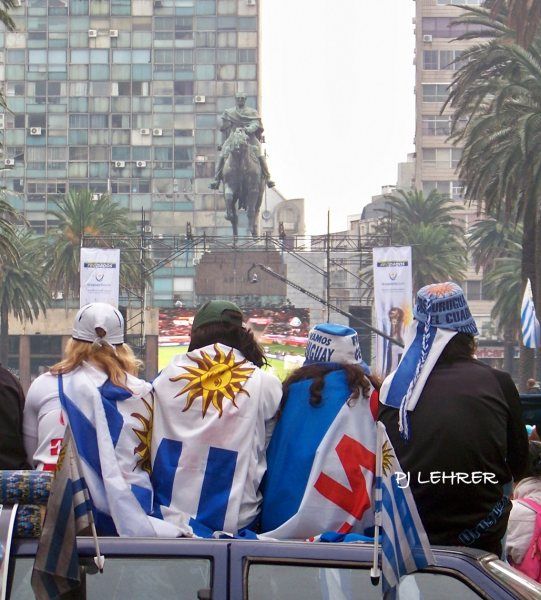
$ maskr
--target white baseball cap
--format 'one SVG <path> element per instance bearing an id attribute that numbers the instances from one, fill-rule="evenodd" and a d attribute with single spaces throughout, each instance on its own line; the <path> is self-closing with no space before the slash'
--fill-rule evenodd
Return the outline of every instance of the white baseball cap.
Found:
<path id="1" fill-rule="evenodd" d="M 76 340 L 92 342 L 102 339 L 113 345 L 124 343 L 124 320 L 121 313 L 110 304 L 97 302 L 86 305 L 80 308 L 75 318 L 73 327 L 72 336 Z M 106 336 L 102 338 L 96 333 L 98 328 L 104 329 Z"/>

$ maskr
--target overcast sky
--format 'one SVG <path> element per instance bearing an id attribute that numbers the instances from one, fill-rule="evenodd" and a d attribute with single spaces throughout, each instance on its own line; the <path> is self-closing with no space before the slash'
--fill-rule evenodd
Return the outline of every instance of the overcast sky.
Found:
<path id="1" fill-rule="evenodd" d="M 262 41 L 261 56 L 261 106 L 271 172 L 280 192 L 288 198 L 304 197 L 307 233 L 326 232 L 327 210 L 331 208 L 331 230 L 346 229 L 347 215 L 357 214 L 384 185 L 396 183 L 397 163 L 406 160 L 407 153 L 413 152 L 414 120 L 414 71 L 413 62 L 414 40 L 412 20 L 416 4 L 410 0 L 260 0 Z"/>

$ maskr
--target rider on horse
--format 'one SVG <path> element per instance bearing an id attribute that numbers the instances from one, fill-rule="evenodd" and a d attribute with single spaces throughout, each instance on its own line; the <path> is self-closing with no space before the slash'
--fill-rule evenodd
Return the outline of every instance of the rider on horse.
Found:
<path id="1" fill-rule="evenodd" d="M 249 137 L 249 143 L 255 148 L 262 172 L 269 188 L 276 186 L 271 178 L 264 154 L 263 155 L 261 144 L 263 129 L 261 118 L 256 110 L 245 105 L 247 96 L 245 92 L 238 92 L 235 96 L 236 106 L 225 110 L 221 116 L 222 122 L 220 129 L 222 133 L 222 145 L 217 148 L 221 151 L 214 180 L 209 186 L 212 189 L 218 189 L 223 176 L 223 170 L 228 152 L 228 148 L 226 143 L 232 132 L 241 127 Z"/>

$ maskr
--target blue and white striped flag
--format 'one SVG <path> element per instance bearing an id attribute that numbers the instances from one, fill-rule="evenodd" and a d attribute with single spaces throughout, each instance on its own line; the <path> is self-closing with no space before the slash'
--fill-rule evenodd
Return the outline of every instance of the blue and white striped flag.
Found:
<path id="1" fill-rule="evenodd" d="M 89 495 L 84 479 L 80 473 L 70 426 L 66 430 L 55 477 L 50 494 L 45 521 L 37 552 L 32 575 L 32 586 L 37 600 L 52 600 L 71 590 L 76 589 L 80 583 L 78 556 L 76 544 L 76 535 L 91 526 L 93 520 Z"/>
<path id="2" fill-rule="evenodd" d="M 384 598 L 394 598 L 401 577 L 435 563 L 428 539 L 419 515 L 410 488 L 399 486 L 396 474 L 402 471 L 384 425 L 378 421 L 377 440 L 378 445 L 377 452 L 375 499 L 376 523 L 381 528 L 382 564 L 382 583 Z"/>
<path id="3" fill-rule="evenodd" d="M 531 349 L 534 349 L 540 346 L 541 337 L 540 334 L 540 325 L 536 315 L 530 279 L 528 278 L 521 306 L 521 326 L 524 346 Z"/>

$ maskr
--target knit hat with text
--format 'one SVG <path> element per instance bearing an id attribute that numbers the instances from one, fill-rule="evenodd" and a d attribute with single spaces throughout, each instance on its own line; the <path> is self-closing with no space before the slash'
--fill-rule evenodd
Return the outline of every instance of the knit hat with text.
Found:
<path id="1" fill-rule="evenodd" d="M 407 333 L 406 346 L 400 363 L 396 370 L 386 378 L 380 391 L 380 400 L 383 404 L 399 409 L 399 429 L 404 439 L 409 439 L 409 428 L 407 412 L 414 409 L 430 373 L 447 344 L 458 333 L 466 333 L 474 336 L 478 335 L 477 327 L 469 308 L 461 286 L 451 282 L 445 282 L 425 286 L 418 291 L 416 304 L 414 308 L 414 320 Z"/>

